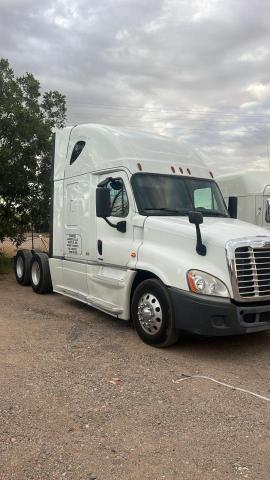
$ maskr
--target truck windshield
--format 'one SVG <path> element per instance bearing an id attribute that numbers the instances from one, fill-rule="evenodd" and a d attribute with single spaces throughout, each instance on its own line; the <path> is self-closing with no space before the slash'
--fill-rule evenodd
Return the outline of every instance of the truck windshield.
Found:
<path id="1" fill-rule="evenodd" d="M 132 176 L 132 184 L 139 212 L 144 215 L 168 215 L 172 216 L 179 215 L 187 215 L 191 211 L 199 211 L 205 216 L 213 216 L 228 217 L 229 215 L 221 193 L 217 185 L 213 180 L 178 177 L 174 175 L 158 174 L 138 173 Z"/>

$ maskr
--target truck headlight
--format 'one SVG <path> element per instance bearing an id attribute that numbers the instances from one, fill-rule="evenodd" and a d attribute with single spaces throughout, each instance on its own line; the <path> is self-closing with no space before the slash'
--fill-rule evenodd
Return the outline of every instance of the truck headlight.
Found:
<path id="1" fill-rule="evenodd" d="M 217 278 L 207 273 L 201 271 L 195 270 L 190 270 L 187 275 L 188 283 L 190 290 L 194 293 L 205 295 L 219 296 L 224 297 L 229 297 L 229 293 L 227 288 L 225 284 Z"/>

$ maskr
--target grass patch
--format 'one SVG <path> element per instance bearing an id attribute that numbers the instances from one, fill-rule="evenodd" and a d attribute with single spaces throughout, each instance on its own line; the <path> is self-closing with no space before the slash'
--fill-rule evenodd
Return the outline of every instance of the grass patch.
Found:
<path id="1" fill-rule="evenodd" d="M 0 274 L 6 274 L 10 272 L 12 268 L 12 258 L 8 256 L 2 252 L 0 252 Z"/>

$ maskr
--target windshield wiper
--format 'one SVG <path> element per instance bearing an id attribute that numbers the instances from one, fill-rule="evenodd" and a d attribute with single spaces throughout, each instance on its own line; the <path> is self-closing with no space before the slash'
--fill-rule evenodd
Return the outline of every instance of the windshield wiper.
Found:
<path id="1" fill-rule="evenodd" d="M 187 215 L 189 210 L 181 210 L 173 209 L 162 207 L 158 208 L 144 208 L 145 211 L 159 211 L 163 212 L 174 213 L 182 215 Z"/>

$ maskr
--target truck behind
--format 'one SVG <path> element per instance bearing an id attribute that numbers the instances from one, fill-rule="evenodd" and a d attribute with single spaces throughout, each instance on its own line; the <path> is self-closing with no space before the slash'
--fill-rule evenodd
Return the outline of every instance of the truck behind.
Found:
<path id="1" fill-rule="evenodd" d="M 216 180 L 222 192 L 226 202 L 228 202 L 228 197 L 236 197 L 238 201 L 238 209 L 237 218 L 266 228 L 270 227 L 270 171 L 247 171 L 234 174 L 223 175 L 216 178 Z"/>

